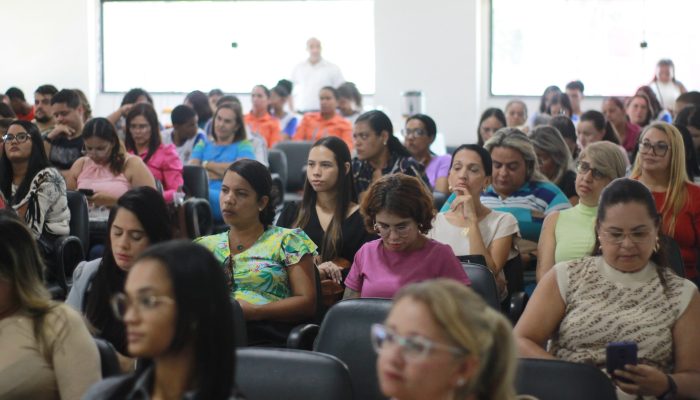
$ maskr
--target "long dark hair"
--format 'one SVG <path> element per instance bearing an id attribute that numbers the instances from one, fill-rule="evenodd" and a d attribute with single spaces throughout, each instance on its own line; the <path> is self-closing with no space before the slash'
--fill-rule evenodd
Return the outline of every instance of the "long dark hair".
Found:
<path id="1" fill-rule="evenodd" d="M 185 240 L 162 243 L 149 248 L 140 255 L 137 260 L 156 260 L 166 269 L 172 284 L 177 312 L 174 337 L 169 347 L 168 352 L 177 352 L 189 344 L 193 345 L 195 362 L 192 366 L 195 398 L 200 399 L 227 399 L 234 388 L 235 362 L 235 333 L 231 300 L 223 270 L 211 252 L 200 245 Z"/>
<path id="2" fill-rule="evenodd" d="M 505 115 L 501 109 L 497 108 L 487 108 L 482 114 L 480 118 L 479 123 L 477 127 L 477 144 L 482 147 L 485 143 L 482 137 L 480 131 L 481 126 L 486 119 L 493 117 L 499 120 L 503 127 L 507 127 L 507 121 Z"/>
<path id="3" fill-rule="evenodd" d="M 603 189 L 598 206 L 595 229 L 596 231 L 596 237 L 592 255 L 597 256 L 602 254 L 598 232 L 600 228 L 600 224 L 605 220 L 608 208 L 617 204 L 636 203 L 643 205 L 657 228 L 660 228 L 661 218 L 657 210 L 655 202 L 651 193 L 647 187 L 642 183 L 636 180 L 627 178 L 619 178 L 614 180 Z M 667 283 L 664 271 L 668 265 L 668 261 L 664 246 L 659 245 L 650 258 L 656 265 L 656 270 L 665 292 L 667 288 Z"/>
<path id="4" fill-rule="evenodd" d="M 322 146 L 333 152 L 338 169 L 338 175 L 336 184 L 334 188 L 336 192 L 336 204 L 334 213 L 327 230 L 323 237 L 323 241 L 320 245 L 320 253 L 323 261 L 330 261 L 338 257 L 342 250 L 343 240 L 341 227 L 351 203 L 358 201 L 353 181 L 352 170 L 345 172 L 345 165 L 351 163 L 351 154 L 345 142 L 338 137 L 328 136 L 315 142 L 311 149 Z M 304 229 L 308 224 L 317 200 L 317 193 L 306 178 L 304 186 L 302 200 L 293 227 Z"/>
<path id="5" fill-rule="evenodd" d="M 539 111 L 540 113 L 544 113 L 546 112 L 548 107 L 547 103 L 546 98 L 549 93 L 554 92 L 560 93 L 562 92 L 560 88 L 559 87 L 555 85 L 551 85 L 546 88 L 542 95 L 540 100 Z"/>
<path id="6" fill-rule="evenodd" d="M 113 146 L 109 158 L 109 168 L 114 175 L 118 175 L 122 173 L 124 169 L 125 159 L 125 154 L 123 146 L 117 134 L 115 127 L 110 121 L 105 118 L 98 117 L 89 120 L 84 126 L 82 135 L 84 140 L 95 137 L 108 142 Z"/>
<path id="7" fill-rule="evenodd" d="M 146 98 L 147 102 L 153 106 L 153 99 L 151 95 L 145 90 L 141 88 L 132 88 L 125 94 L 121 102 L 121 106 L 128 104 L 137 104 L 138 98 L 142 96 Z"/>
<path id="8" fill-rule="evenodd" d="M 160 127 L 158 120 L 157 114 L 152 106 L 146 103 L 140 103 L 133 106 L 128 113 L 126 117 L 125 132 L 125 146 L 128 151 L 133 151 L 136 155 L 140 156 L 137 151 L 130 128 L 130 124 L 133 119 L 138 116 L 143 116 L 147 121 L 150 127 L 150 136 L 147 154 L 143 162 L 147 162 L 155 152 L 161 144 Z"/>
<path id="9" fill-rule="evenodd" d="M 238 174 L 249 183 L 256 193 L 257 201 L 266 195 L 268 198 L 267 204 L 259 214 L 259 219 L 265 229 L 273 222 L 275 214 L 274 206 L 272 200 L 271 194 L 272 186 L 272 181 L 270 173 L 267 167 L 255 160 L 249 159 L 239 159 L 230 165 L 227 169 L 224 175 L 230 171 Z"/>
<path id="10" fill-rule="evenodd" d="M 355 124 L 362 122 L 367 122 L 376 135 L 380 136 L 382 132 L 386 131 L 388 135 L 388 142 L 387 140 L 388 149 L 391 154 L 406 157 L 411 157 L 410 153 L 393 133 L 394 132 L 392 123 L 388 116 L 384 112 L 377 110 L 372 110 L 362 114 L 356 119 Z"/>
<path id="11" fill-rule="evenodd" d="M 88 320 L 99 332 L 99 336 L 103 337 L 112 343 L 118 351 L 126 354 L 125 332 L 123 323 L 114 316 L 109 304 L 111 297 L 115 294 L 123 290 L 127 272 L 118 267 L 114 259 L 110 235 L 108 233 L 105 243 L 105 248 L 100 265 L 91 284 L 89 294 L 86 299 L 85 314 Z M 134 214 L 143 227 L 150 244 L 166 241 L 172 238 L 171 228 L 166 205 L 161 194 L 153 188 L 144 186 L 129 190 L 117 200 L 116 206 L 111 209 L 108 221 L 108 231 L 109 233 L 117 213 L 121 209 L 128 210 Z"/>
<path id="12" fill-rule="evenodd" d="M 4 150 L 0 160 L 0 189 L 10 205 L 16 204 L 24 198 L 29 190 L 31 182 L 38 172 L 43 169 L 51 166 L 45 151 L 42 138 L 38 128 L 35 124 L 26 121 L 16 120 L 9 124 L 8 128 L 14 125 L 18 125 L 25 129 L 29 135 L 32 145 L 31 152 L 28 161 L 27 170 L 24 178 L 18 187 L 14 196 L 12 196 L 12 183 L 14 174 L 11 163 L 6 154 L 9 142 L 5 144 Z"/>
<path id="13" fill-rule="evenodd" d="M 196 90 L 187 94 L 185 101 L 191 103 L 192 107 L 198 115 L 199 120 L 202 124 L 209 120 L 212 116 L 212 111 L 209 102 L 209 98 L 203 91 Z"/>
<path id="14" fill-rule="evenodd" d="M 580 121 L 590 121 L 594 126 L 598 130 L 604 130 L 605 134 L 601 140 L 608 141 L 619 145 L 620 143 L 619 139 L 613 128 L 611 123 L 607 121 L 605 117 L 601 112 L 594 110 L 590 110 L 583 113 L 580 117 Z"/>

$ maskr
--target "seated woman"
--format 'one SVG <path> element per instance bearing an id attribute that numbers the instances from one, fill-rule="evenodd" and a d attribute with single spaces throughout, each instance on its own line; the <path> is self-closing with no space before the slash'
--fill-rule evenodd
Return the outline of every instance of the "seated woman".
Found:
<path id="1" fill-rule="evenodd" d="M 246 114 L 244 120 L 249 129 L 249 133 L 257 135 L 264 139 L 268 148 L 272 147 L 277 142 L 282 140 L 280 125 L 279 121 L 270 115 L 268 111 L 270 103 L 270 98 L 271 94 L 269 89 L 263 85 L 256 85 L 251 92 L 251 96 L 252 108 L 250 113 Z"/>
<path id="2" fill-rule="evenodd" d="M 219 206 L 219 196 L 221 189 L 223 177 L 230 165 L 235 161 L 241 158 L 256 158 L 251 142 L 246 139 L 246 131 L 240 108 L 230 103 L 225 103 L 218 107 L 213 118 L 212 134 L 215 141 L 199 142 L 194 148 L 190 161 L 190 165 L 201 165 L 207 172 L 209 180 L 209 202 L 211 206 L 214 219 L 222 222 L 222 215 Z"/>
<path id="3" fill-rule="evenodd" d="M 674 126 L 660 122 L 654 122 L 642 132 L 638 151 L 631 177 L 640 181 L 651 191 L 658 211 L 662 216 L 661 231 L 672 238 L 678 243 L 685 266 L 686 277 L 695 282 L 700 284 L 700 276 L 697 267 L 699 257 L 700 239 L 700 187 L 694 184 L 688 179 L 685 164 L 684 144 L 680 133 Z"/>
<path id="4" fill-rule="evenodd" d="M 591 364 L 603 369 L 606 364 L 606 345 L 612 342 L 635 342 L 638 348 L 639 365 L 626 365 L 624 370 L 615 370 L 612 377 L 618 388 L 618 399 L 700 398 L 700 345 L 697 340 L 697 328 L 700 324 L 700 294 L 691 282 L 677 276 L 666 264 L 664 250 L 659 244 L 660 221 L 652 195 L 641 182 L 622 178 L 614 181 L 603 190 L 596 218 L 596 240 L 593 256 L 558 264 L 542 278 L 515 328 L 520 357 L 546 358 Z M 548 352 L 543 348 L 550 338 L 552 342 Z M 622 378 L 629 379 L 631 383 L 622 382 Z"/>
<path id="5" fill-rule="evenodd" d="M 625 107 L 623 101 L 615 96 L 604 99 L 602 110 L 604 117 L 611 125 L 620 143 L 625 149 L 628 154 L 634 152 L 638 142 L 639 135 L 641 131 L 640 127 L 629 120 L 625 112 Z"/>
<path id="6" fill-rule="evenodd" d="M 378 355 L 377 370 L 380 389 L 385 396 L 398 400 L 409 399 L 446 399 L 463 400 L 472 399 L 515 400 L 516 349 L 510 324 L 504 316 L 487 305 L 478 294 L 454 281 L 445 278 L 409 285 L 400 290 L 394 298 L 392 309 L 383 324 L 373 324 L 372 329 L 372 343 Z"/>
<path id="7" fill-rule="evenodd" d="M 388 116 L 381 111 L 373 110 L 365 113 L 358 117 L 354 125 L 353 139 L 356 155 L 352 162 L 353 178 L 357 194 L 361 197 L 373 182 L 385 175 L 400 173 L 420 178 L 428 188 L 430 183 L 422 165 L 412 157 L 410 153 L 393 134 L 393 126 Z"/>
<path id="8" fill-rule="evenodd" d="M 125 119 L 131 108 L 137 104 L 147 103 L 153 106 L 154 104 L 152 96 L 145 90 L 141 88 L 131 88 L 124 96 L 119 108 L 106 117 L 115 127 L 117 133 L 120 139 L 123 140 L 125 132 Z"/>
<path id="9" fill-rule="evenodd" d="M 534 128 L 530 134 L 530 138 L 535 149 L 537 157 L 539 169 L 550 181 L 558 186 L 572 205 L 578 204 L 578 197 L 575 190 L 575 184 L 576 174 L 573 170 L 573 161 L 568 147 L 562 136 L 558 130 L 551 126 L 540 126 Z"/>
<path id="10" fill-rule="evenodd" d="M 301 228 L 320 249 L 316 264 L 322 279 L 331 280 L 336 284 L 324 283 L 324 293 L 328 292 L 329 300 L 339 300 L 335 294 L 342 294 L 343 289 L 340 285 L 346 276 L 357 251 L 364 243 L 375 238 L 364 229 L 352 179 L 350 151 L 342 140 L 332 136 L 321 139 L 314 144 L 309 153 L 306 172 L 307 176 L 301 204 L 290 203 L 282 212 L 277 222 L 278 227 Z"/>
<path id="11" fill-rule="evenodd" d="M 337 87 L 338 95 L 338 109 L 341 115 L 353 125 L 359 115 L 361 115 L 363 106 L 362 96 L 356 85 L 352 82 L 346 82 Z"/>
<path id="12" fill-rule="evenodd" d="M 194 398 L 232 400 L 237 398 L 234 380 L 235 366 L 234 329 L 233 312 L 222 270 L 210 252 L 200 246 L 185 241 L 176 241 L 155 245 L 140 255 L 129 272 L 123 291 L 115 294 L 111 302 L 115 316 L 126 325 L 129 354 L 139 358 L 139 368 L 132 374 L 111 378 L 94 385 L 85 396 L 84 400 L 138 398 L 151 399 L 167 398 L 178 399 Z"/>
<path id="13" fill-rule="evenodd" d="M 568 95 L 563 92 L 553 94 L 546 109 L 546 113 L 551 117 L 559 116 L 560 115 L 565 116 L 571 118 L 573 112 L 570 100 Z"/>
<path id="14" fill-rule="evenodd" d="M 558 130 L 568 147 L 573 160 L 577 160 L 580 153 L 580 149 L 578 143 L 578 138 L 576 132 L 576 127 L 571 119 L 571 118 L 562 115 L 553 117 L 549 120 L 547 125 L 551 126 Z"/>
<path id="15" fill-rule="evenodd" d="M 423 114 L 416 114 L 409 117 L 406 122 L 406 126 L 403 132 L 404 136 L 404 144 L 406 148 L 410 153 L 412 157 L 423 165 L 430 184 L 434 191 L 447 194 L 449 192 L 448 187 L 447 178 L 451 158 L 449 154 L 438 156 L 433 153 L 430 149 L 431 144 L 434 142 L 437 134 L 436 124 L 432 118 Z"/>
<path id="16" fill-rule="evenodd" d="M 654 119 L 651 109 L 651 102 L 645 93 L 638 93 L 628 98 L 625 103 L 625 109 L 629 121 L 643 128 L 650 124 Z"/>
<path id="17" fill-rule="evenodd" d="M 625 147 L 620 146 L 620 142 L 610 122 L 606 120 L 603 114 L 594 110 L 585 111 L 581 116 L 577 128 L 577 132 L 582 149 L 585 149 L 589 144 L 601 141 L 607 141 L 616 144 L 622 153 L 626 155 L 627 164 L 629 167 L 629 157 L 631 153 Z"/>
<path id="18" fill-rule="evenodd" d="M 392 174 L 381 178 L 371 185 L 361 204 L 361 211 L 366 229 L 370 232 L 376 232 L 381 238 L 364 244 L 357 253 L 349 273 L 345 281 L 346 288 L 343 298 L 369 297 L 391 298 L 402 287 L 410 283 L 441 277 L 452 278 L 466 285 L 471 283 L 451 247 L 424 236 L 431 230 L 434 213 L 431 194 L 426 187 L 419 179 L 402 174 Z"/>
<path id="19" fill-rule="evenodd" d="M 213 111 L 212 110 L 209 102 L 209 98 L 203 91 L 196 90 L 187 94 L 183 102 L 183 104 L 193 109 L 198 114 L 198 127 L 203 130 L 207 124 L 212 118 Z"/>
<path id="20" fill-rule="evenodd" d="M 311 318 L 316 310 L 316 293 L 313 260 L 317 247 L 301 229 L 289 229 L 273 226 L 274 208 L 270 200 L 272 184 L 270 173 L 266 167 L 257 161 L 245 159 L 234 162 L 225 172 L 221 188 L 220 205 L 224 221 L 229 227 L 228 231 L 195 240 L 213 252 L 219 263 L 225 268 L 231 294 L 241 305 L 247 324 L 249 344 L 285 345 L 287 336 L 294 324 Z"/>
<path id="21" fill-rule="evenodd" d="M 0 160 L 0 190 L 7 200 L 7 206 L 12 207 L 26 223 L 39 245 L 46 262 L 53 263 L 54 245 L 56 237 L 69 234 L 70 211 L 67 206 L 66 185 L 60 173 L 51 166 L 45 152 L 42 139 L 37 126 L 30 122 L 15 120 L 10 125 L 4 137 L 4 150 Z"/>
<path id="22" fill-rule="evenodd" d="M 320 91 L 319 95 L 320 107 L 320 112 L 310 112 L 305 113 L 301 122 L 298 127 L 293 139 L 298 140 L 315 141 L 321 138 L 329 136 L 335 136 L 341 138 L 351 150 L 353 146 L 352 135 L 352 125 L 336 111 L 338 104 L 338 93 L 336 89 L 332 87 L 323 87 Z"/>
<path id="23" fill-rule="evenodd" d="M 287 104 L 290 94 L 286 87 L 279 84 L 271 89 L 269 103 L 269 112 L 273 117 L 277 119 L 281 130 L 282 138 L 279 140 L 290 140 L 295 133 L 298 123 L 298 117 L 293 113 L 285 110 L 285 105 Z"/>
<path id="24" fill-rule="evenodd" d="M 500 129 L 507 126 L 506 118 L 503 112 L 498 108 L 488 108 L 481 115 L 477 131 L 477 144 L 481 146 L 487 141 Z"/>
<path id="25" fill-rule="evenodd" d="M 124 326 L 111 312 L 109 303 L 112 296 L 123 291 L 127 273 L 133 265 L 135 259 L 150 245 L 171 239 L 171 229 L 166 206 L 162 197 L 155 189 L 148 187 L 139 187 L 129 191 L 119 198 L 115 207 L 111 210 L 108 221 L 108 234 L 102 258 L 80 263 L 73 273 L 73 285 L 65 302 L 82 313 L 94 328 L 97 336 L 101 337 L 113 344 L 117 351 L 123 355 L 128 355 Z"/>
<path id="26" fill-rule="evenodd" d="M 163 195 L 167 202 L 172 202 L 174 195 L 183 184 L 183 166 L 174 144 L 162 145 L 157 114 L 149 104 L 136 104 L 128 113 L 126 118 L 125 147 L 130 154 L 138 155 L 147 166 L 154 178 L 162 183 Z"/>
<path id="27" fill-rule="evenodd" d="M 538 281 L 557 263 L 581 258 L 591 253 L 595 240 L 595 218 L 598 208 L 598 203 L 602 190 L 613 180 L 625 176 L 625 159 L 615 144 L 605 141 L 592 143 L 582 151 L 577 165 L 576 186 L 576 192 L 579 197 L 579 203 L 573 208 L 552 213 L 545 218 L 538 245 L 538 251 L 536 277 Z"/>
<path id="28" fill-rule="evenodd" d="M 131 188 L 145 186 L 155 188 L 155 182 L 153 176 L 142 160 L 138 157 L 127 154 L 117 135 L 114 125 L 105 118 L 94 118 L 85 125 L 83 133 L 85 145 L 85 155 L 76 161 L 66 175 L 66 184 L 69 190 L 88 189 L 95 193 L 87 198 L 92 205 L 110 207 L 116 203 L 118 199 Z"/>
<path id="29" fill-rule="evenodd" d="M 528 128 L 527 124 L 528 114 L 527 106 L 525 102 L 519 99 L 515 99 L 508 102 L 505 107 L 506 127 L 516 128 L 522 130 L 523 132 L 527 132 Z"/>
<path id="30" fill-rule="evenodd" d="M 58 398 L 69 400 L 79 400 L 92 384 L 100 379 L 100 359 L 95 343 L 80 315 L 65 305 L 53 302 L 43 284 L 44 267 L 32 232 L 11 211 L 0 211 L 0 288 L 0 366 L 0 398 L 11 399 L 51 400 Z"/>
<path id="31" fill-rule="evenodd" d="M 449 182 L 450 188 L 456 195 L 448 211 L 437 214 L 432 229 L 427 236 L 439 242 L 449 245 L 457 256 L 482 255 L 485 259 L 486 265 L 496 276 L 501 300 L 507 295 L 503 267 L 508 260 L 518 256 L 515 238 L 519 233 L 517 220 L 509 213 L 492 210 L 481 203 L 480 195 L 490 184 L 492 173 L 492 161 L 489 153 L 483 147 L 476 145 L 462 145 L 455 150 L 450 167 Z"/>
<path id="32" fill-rule="evenodd" d="M 539 105 L 538 109 L 529 116 L 528 121 L 528 126 L 531 127 L 548 124 L 550 119 L 554 116 L 548 114 L 548 110 L 553 97 L 558 94 L 563 92 L 558 86 L 554 85 L 549 85 L 545 90 L 541 96 Z"/>

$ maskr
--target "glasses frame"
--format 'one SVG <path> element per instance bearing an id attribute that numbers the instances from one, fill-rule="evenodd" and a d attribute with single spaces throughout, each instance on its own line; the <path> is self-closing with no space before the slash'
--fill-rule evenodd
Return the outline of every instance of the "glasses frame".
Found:
<path id="1" fill-rule="evenodd" d="M 581 161 L 576 164 L 576 170 L 577 174 L 584 175 L 588 174 L 590 171 L 594 180 L 598 180 L 609 179 L 610 177 L 605 174 L 598 169 L 590 166 L 590 163 L 586 162 L 581 162 Z M 582 171 L 583 167 L 587 170 Z"/>
<path id="2" fill-rule="evenodd" d="M 410 129 L 406 128 L 401 131 L 403 136 L 408 139 L 412 137 L 416 138 L 423 137 L 429 137 L 429 133 L 425 130 L 421 128 Z"/>
<path id="3" fill-rule="evenodd" d="M 449 352 L 456 357 L 460 357 L 468 355 L 468 351 L 457 347 L 433 341 L 423 337 L 418 336 L 408 338 L 398 334 L 389 328 L 382 324 L 374 323 L 371 327 L 371 340 L 373 348 L 378 355 L 383 349 L 383 345 L 380 340 L 386 341 L 392 344 L 399 346 L 402 357 L 408 360 L 424 360 L 435 350 L 441 350 Z M 408 347 L 413 343 L 423 346 L 419 353 L 412 354 Z M 383 335 L 383 339 L 379 338 Z"/>
<path id="4" fill-rule="evenodd" d="M 664 142 L 659 142 L 653 144 L 649 141 L 640 141 L 638 145 L 638 149 L 639 153 L 644 154 L 648 154 L 651 152 L 654 156 L 663 157 L 667 154 L 670 149 L 670 145 Z M 661 143 L 666 147 L 662 154 L 656 152 L 658 148 Z"/>
<path id="5" fill-rule="evenodd" d="M 16 142 L 17 144 L 21 144 L 25 143 L 29 140 L 31 139 L 31 135 L 27 132 L 21 132 L 17 134 L 12 134 L 6 133 L 6 134 L 2 136 L 3 142 L 6 143 Z M 17 137 L 20 135 L 26 135 L 24 140 L 21 140 Z"/>
<path id="6" fill-rule="evenodd" d="M 598 238 L 601 243 L 610 244 L 619 246 L 624 242 L 626 238 L 629 238 L 630 242 L 636 245 L 641 244 L 648 240 L 652 235 L 653 231 L 637 232 L 620 232 L 621 237 L 617 239 L 610 237 L 611 232 L 606 230 L 601 229 L 598 234 Z M 634 238 L 633 234 L 642 234 L 646 235 L 642 238 Z"/>
<path id="7" fill-rule="evenodd" d="M 402 228 L 398 228 L 390 226 L 386 228 L 381 228 L 379 224 L 375 221 L 373 227 L 375 231 L 380 237 L 384 238 L 390 236 L 393 230 L 400 238 L 405 238 L 409 236 L 412 228 L 412 224 L 406 226 Z M 382 233 L 383 230 L 386 233 Z"/>
<path id="8" fill-rule="evenodd" d="M 143 311 L 153 311 L 161 304 L 166 303 L 173 304 L 176 302 L 172 297 L 163 295 L 153 295 L 139 296 L 136 301 L 131 300 L 130 298 L 123 293 L 117 293 L 110 298 L 110 306 L 114 315 L 118 320 L 123 321 L 126 314 L 133 305 L 140 315 Z M 148 305 L 143 304 L 145 299 L 152 303 L 152 305 Z M 124 306 L 123 315 L 120 311 L 121 302 Z"/>

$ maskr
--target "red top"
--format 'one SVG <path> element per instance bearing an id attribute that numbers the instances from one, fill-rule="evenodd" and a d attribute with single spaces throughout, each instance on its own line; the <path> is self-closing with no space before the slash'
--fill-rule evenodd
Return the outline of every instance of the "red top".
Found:
<path id="1" fill-rule="evenodd" d="M 26 114 L 17 114 L 17 119 L 20 120 L 30 122 L 34 119 L 35 113 L 35 108 L 32 106 L 30 111 Z"/>
<path id="2" fill-rule="evenodd" d="M 685 266 L 686 278 L 695 278 L 699 276 L 697 267 L 698 257 L 698 252 L 700 248 L 700 186 L 690 183 L 686 183 L 686 187 L 688 194 L 687 200 L 676 219 L 675 232 L 672 237 L 678 243 Z M 658 210 L 661 210 L 664 204 L 666 192 L 652 192 Z M 666 228 L 663 233 L 667 233 Z"/>

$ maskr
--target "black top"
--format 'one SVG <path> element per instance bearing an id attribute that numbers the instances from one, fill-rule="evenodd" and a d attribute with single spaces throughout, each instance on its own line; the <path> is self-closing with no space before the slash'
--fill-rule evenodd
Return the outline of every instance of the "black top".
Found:
<path id="1" fill-rule="evenodd" d="M 51 144 L 51 149 L 48 157 L 53 166 L 60 170 L 65 170 L 70 169 L 72 165 L 77 159 L 81 157 L 84 145 L 83 137 L 81 136 L 73 139 L 69 139 L 62 135 L 61 135 L 54 139 L 49 139 L 46 136 L 45 140 Z"/>
<path id="2" fill-rule="evenodd" d="M 363 219 L 358 209 L 343 221 L 341 225 L 342 239 L 338 243 L 339 248 L 336 254 L 352 263 L 354 259 L 355 254 L 364 243 L 377 239 L 377 236 L 367 232 L 365 228 Z M 319 255 L 321 252 L 321 247 L 325 233 L 321 226 L 315 207 L 311 207 L 311 214 L 308 225 L 302 229 L 319 248 Z M 296 219 L 299 205 L 296 203 L 289 203 L 283 210 L 277 222 L 277 226 L 290 228 Z M 349 267 L 345 271 L 349 271 Z"/>
<path id="3" fill-rule="evenodd" d="M 557 186 L 560 188 L 567 198 L 570 198 L 574 196 L 578 196 L 576 192 L 575 187 L 576 173 L 571 170 L 567 170 L 564 174 Z"/>

